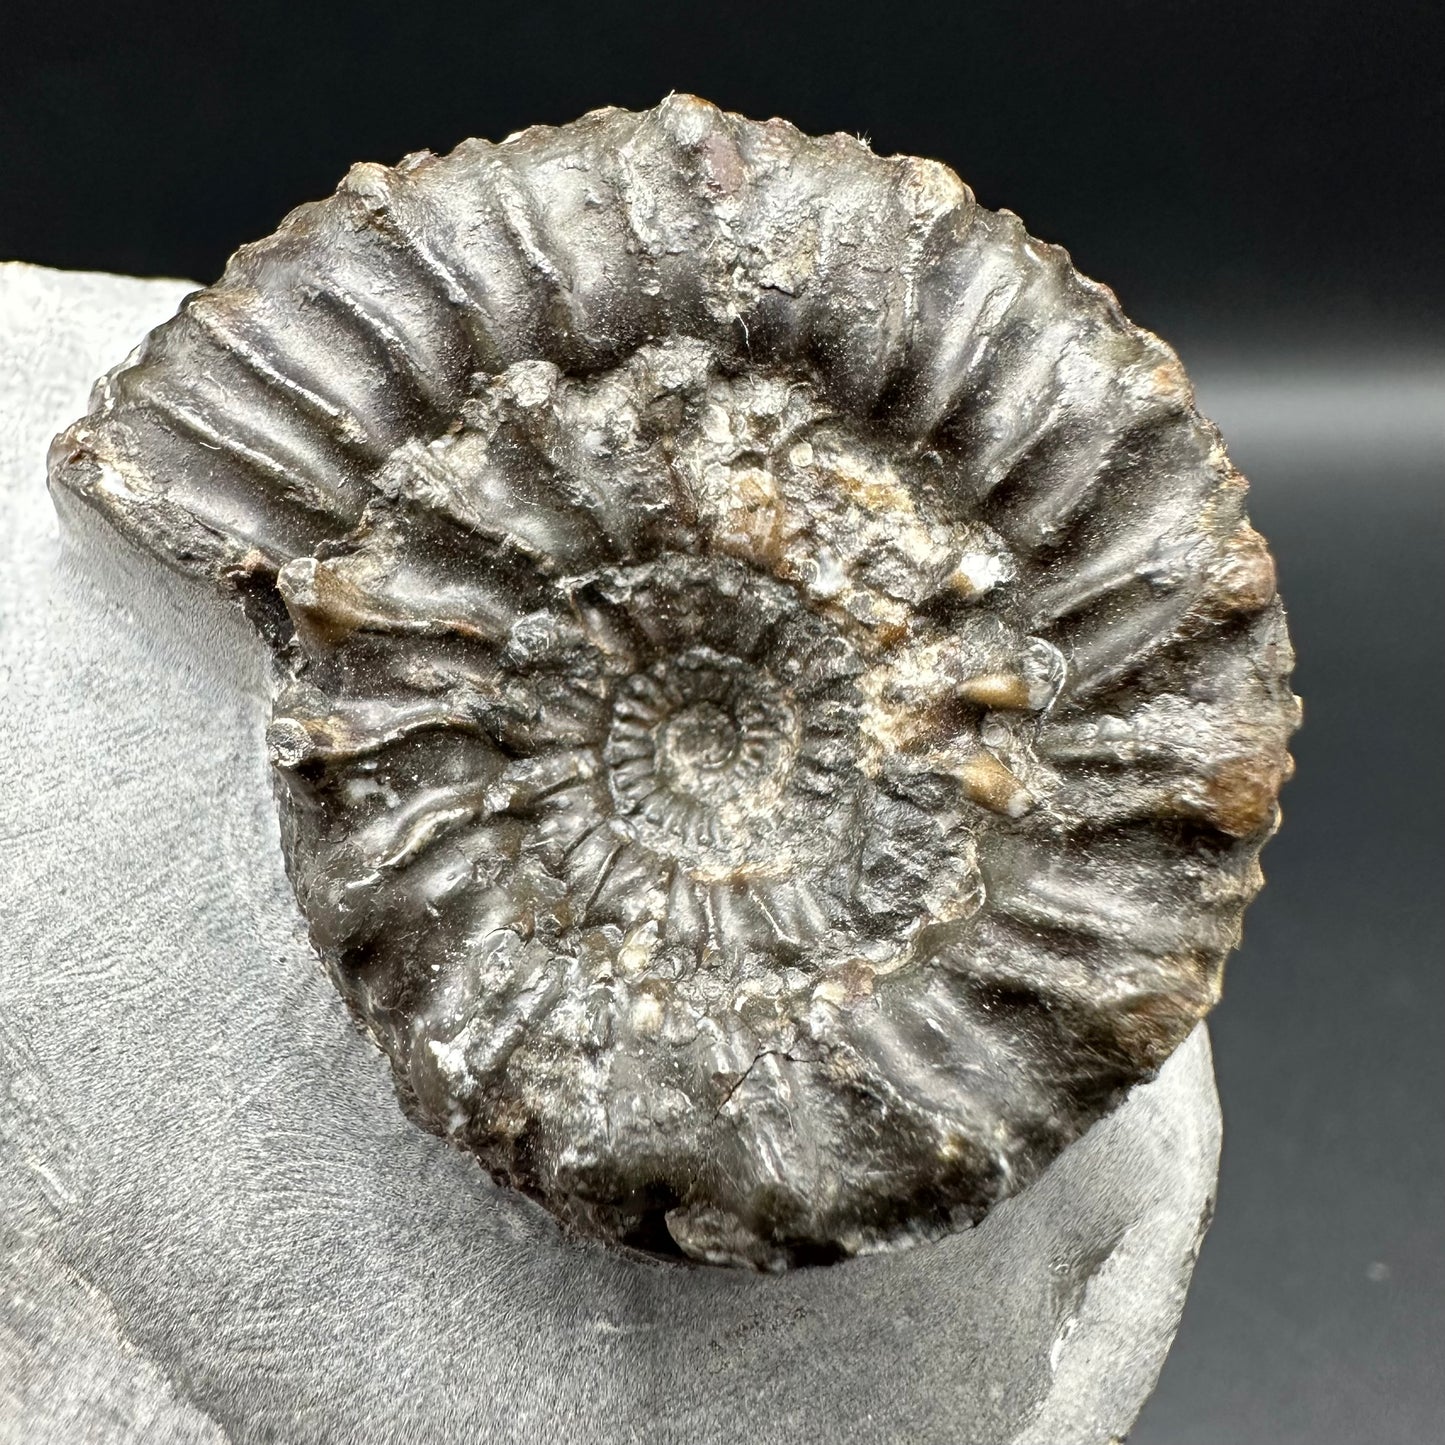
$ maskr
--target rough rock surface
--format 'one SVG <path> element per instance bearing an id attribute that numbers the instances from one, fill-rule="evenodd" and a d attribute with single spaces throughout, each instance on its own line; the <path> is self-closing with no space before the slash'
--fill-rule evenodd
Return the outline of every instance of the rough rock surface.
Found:
<path id="1" fill-rule="evenodd" d="M 1111 295 L 935 164 L 742 119 L 681 95 L 644 114 L 600 111 L 569 126 L 353 170 L 334 197 L 298 210 L 99 385 L 91 412 L 55 444 L 56 500 L 241 602 L 273 649 L 280 684 L 270 731 L 290 874 L 322 959 L 392 1063 L 405 1108 L 583 1233 L 704 1261 L 782 1269 L 930 1239 L 980 1220 L 1162 1064 L 1213 1003 L 1272 827 L 1296 709 L 1271 558 L 1242 511 L 1245 488 L 1166 345 L 1127 323 Z"/>
<path id="2" fill-rule="evenodd" d="M 91 377 L 176 307 L 182 285 L 0 267 L 0 870 L 7 881 L 0 932 L 0 1440 L 13 1445 L 130 1445 L 193 1442 L 639 1441 L 1097 1445 L 1123 1435 L 1152 1385 L 1173 1333 L 1212 1196 L 1220 1126 L 1203 1028 L 1160 1071 L 977 1228 L 910 1251 L 770 1277 L 673 1265 L 565 1237 L 549 1217 L 396 1113 L 384 1059 L 356 1032 L 311 951 L 282 867 L 262 736 L 268 710 L 259 648 L 234 617 L 82 537 L 62 548 L 40 466 L 48 437 L 82 406 Z"/>

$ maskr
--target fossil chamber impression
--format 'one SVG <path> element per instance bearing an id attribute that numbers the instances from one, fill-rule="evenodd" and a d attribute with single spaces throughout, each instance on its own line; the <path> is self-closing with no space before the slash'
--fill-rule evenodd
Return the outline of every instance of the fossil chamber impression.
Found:
<path id="1" fill-rule="evenodd" d="M 932 161 L 879 157 L 851 136 L 811 137 L 676 95 L 649 112 L 597 111 L 569 125 L 353 169 L 332 198 L 296 210 L 97 386 L 91 412 L 54 443 L 51 489 L 169 567 L 205 580 L 243 606 L 275 658 L 271 746 L 287 867 L 316 948 L 357 1017 L 389 1056 L 404 1109 L 583 1235 L 703 1262 L 777 1269 L 908 1244 L 977 1222 L 1161 1065 L 1216 1000 L 1289 765 L 1291 653 L 1269 553 L 1243 513 L 1245 487 L 1168 346 L 1126 321 L 1112 295 Z"/>

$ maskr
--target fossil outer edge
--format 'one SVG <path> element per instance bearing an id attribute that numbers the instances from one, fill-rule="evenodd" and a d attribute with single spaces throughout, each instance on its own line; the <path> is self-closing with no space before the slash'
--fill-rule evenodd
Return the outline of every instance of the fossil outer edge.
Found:
<path id="1" fill-rule="evenodd" d="M 1244 487 L 1170 351 L 1009 213 L 986 211 L 945 167 L 673 97 L 650 112 L 599 111 L 569 125 L 353 169 L 332 199 L 299 208 L 97 386 L 90 414 L 55 441 L 50 476 L 58 504 L 92 507 L 131 542 L 238 599 L 274 652 L 277 687 L 270 737 L 288 868 L 317 948 L 355 1012 L 390 1057 L 404 1107 L 582 1233 L 703 1261 L 779 1268 L 904 1244 L 977 1221 L 1157 1068 L 1215 1001 L 1289 764 L 1291 654 L 1268 552 L 1243 515 Z"/>

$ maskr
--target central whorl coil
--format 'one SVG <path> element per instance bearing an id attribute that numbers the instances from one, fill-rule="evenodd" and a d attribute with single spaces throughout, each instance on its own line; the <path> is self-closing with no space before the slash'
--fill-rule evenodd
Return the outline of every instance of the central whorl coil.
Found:
<path id="1" fill-rule="evenodd" d="M 1166 347 L 1124 321 L 1112 297 L 936 166 L 729 115 L 676 96 L 647 114 L 601 111 L 569 126 L 353 170 L 333 199 L 298 210 L 98 387 L 93 413 L 56 441 L 52 484 L 167 562 L 239 595 L 276 653 L 278 689 L 270 732 L 290 875 L 323 959 L 392 1062 L 408 1110 L 582 1231 L 709 1261 L 776 1267 L 909 1242 L 978 1218 L 1156 1068 L 1213 1002 L 1288 763 L 1290 655 L 1267 552 L 1242 515 L 1243 486 Z"/>

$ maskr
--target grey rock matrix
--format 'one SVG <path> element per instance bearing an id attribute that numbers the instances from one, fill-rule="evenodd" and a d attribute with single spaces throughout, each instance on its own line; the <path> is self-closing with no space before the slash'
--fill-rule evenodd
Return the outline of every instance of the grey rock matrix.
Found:
<path id="1" fill-rule="evenodd" d="M 1123 1436 L 1152 1385 L 1174 1331 L 1213 1193 L 1220 1123 L 1203 1029 L 1149 1082 L 978 1227 L 922 1249 L 770 1277 L 682 1269 L 565 1238 L 547 1216 L 397 1113 L 384 1058 L 349 1026 L 341 999 L 316 964 L 284 873 L 262 739 L 268 708 L 259 648 L 229 616 L 161 590 L 154 568 L 117 571 L 110 539 L 61 538 L 44 488 L 42 454 L 54 431 L 81 408 L 92 377 L 174 310 L 187 286 L 0 266 L 0 863 L 7 883 L 0 934 L 0 1439 L 7 1445 L 194 1445 L 198 1442 L 523 1442 L 935 1442 L 939 1445 L 1095 1445 Z"/>

